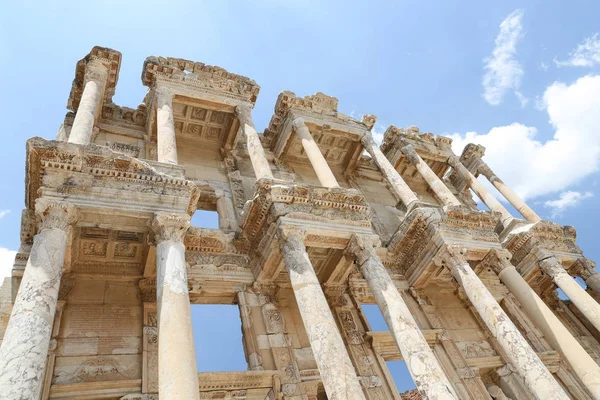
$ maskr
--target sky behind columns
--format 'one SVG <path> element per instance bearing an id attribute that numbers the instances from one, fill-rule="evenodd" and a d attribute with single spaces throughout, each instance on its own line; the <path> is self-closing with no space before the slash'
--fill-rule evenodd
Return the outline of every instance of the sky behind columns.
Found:
<path id="1" fill-rule="evenodd" d="M 288 89 L 302 96 L 320 91 L 338 98 L 340 111 L 358 118 L 369 112 L 379 116 L 374 133 L 381 134 L 390 123 L 402 127 L 417 125 L 424 132 L 453 136 L 457 155 L 468 141 L 486 145 L 486 161 L 503 180 L 525 198 L 541 217 L 577 227 L 579 244 L 589 258 L 600 260 L 596 229 L 600 221 L 598 210 L 598 169 L 600 162 L 600 26 L 600 2 L 592 0 L 554 0 L 485 2 L 443 0 L 420 2 L 271 0 L 214 2 L 196 1 L 105 1 L 7 2 L 0 16 L 0 109 L 4 129 L 0 163 L 5 183 L 0 188 L 0 275 L 7 274 L 19 242 L 20 214 L 24 204 L 25 140 L 32 136 L 54 138 L 63 120 L 76 64 L 95 45 L 113 48 L 124 54 L 114 102 L 135 108 L 146 94 L 140 78 L 143 61 L 149 55 L 180 57 L 221 67 L 256 80 L 262 88 L 253 115 L 258 130 L 263 130 L 270 119 L 278 93 Z"/>

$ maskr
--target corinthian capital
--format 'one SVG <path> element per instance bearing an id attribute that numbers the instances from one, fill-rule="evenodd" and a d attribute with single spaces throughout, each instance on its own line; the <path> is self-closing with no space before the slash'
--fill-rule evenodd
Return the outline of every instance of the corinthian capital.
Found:
<path id="1" fill-rule="evenodd" d="M 235 113 L 239 120 L 241 124 L 246 124 L 252 126 L 254 126 L 251 115 L 251 109 L 250 105 L 246 104 L 241 104 L 235 107 Z"/>
<path id="2" fill-rule="evenodd" d="M 416 165 L 420 163 L 420 158 L 418 154 L 414 148 L 411 144 L 407 144 L 407 145 L 401 148 L 401 150 L 405 155 L 407 159 L 411 164 Z"/>
<path id="3" fill-rule="evenodd" d="M 596 264 L 591 260 L 584 257 L 579 258 L 569 270 L 573 272 L 573 274 L 578 275 L 585 280 L 589 279 L 593 275 L 597 273 L 595 269 Z"/>
<path id="4" fill-rule="evenodd" d="M 306 126 L 304 119 L 298 117 L 293 120 L 292 125 L 295 130 L 297 130 L 303 127 L 307 127 Z"/>
<path id="5" fill-rule="evenodd" d="M 379 237 L 372 235 L 353 235 L 348 245 L 348 251 L 352 254 L 356 256 L 359 265 L 361 265 L 368 259 L 377 257 L 376 249 L 381 245 Z"/>
<path id="6" fill-rule="evenodd" d="M 490 268 L 496 272 L 496 274 L 500 274 L 503 270 L 512 266 L 511 261 L 512 255 L 509 250 L 503 249 L 491 249 L 482 261 L 483 265 Z"/>
<path id="7" fill-rule="evenodd" d="M 157 243 L 164 241 L 182 241 L 184 236 L 190 225 L 190 216 L 186 214 L 157 213 L 152 223 L 152 229 L 155 234 L 155 239 Z"/>
<path id="8" fill-rule="evenodd" d="M 44 229 L 59 229 L 66 232 L 77 220 L 78 216 L 78 212 L 75 206 L 67 202 L 41 198 L 36 201 L 35 210 L 36 215 L 41 218 L 40 231 Z"/>
<path id="9" fill-rule="evenodd" d="M 460 160 L 458 156 L 453 155 L 448 158 L 447 162 L 451 167 L 455 168 L 455 169 L 459 167 L 459 165 L 462 165 Z"/>
<path id="10" fill-rule="evenodd" d="M 361 141 L 364 147 L 366 148 L 374 146 L 378 146 L 377 145 L 374 140 L 372 134 L 369 132 L 362 136 Z"/>
<path id="11" fill-rule="evenodd" d="M 277 233 L 279 238 L 282 243 L 287 242 L 295 242 L 299 241 L 303 244 L 307 233 L 305 230 L 297 227 L 284 226 L 280 226 Z"/>
<path id="12" fill-rule="evenodd" d="M 452 270 L 463 265 L 468 264 L 464 256 L 466 252 L 466 248 L 458 245 L 444 245 L 440 250 L 434 259 L 434 263 L 439 266 L 445 266 Z"/>

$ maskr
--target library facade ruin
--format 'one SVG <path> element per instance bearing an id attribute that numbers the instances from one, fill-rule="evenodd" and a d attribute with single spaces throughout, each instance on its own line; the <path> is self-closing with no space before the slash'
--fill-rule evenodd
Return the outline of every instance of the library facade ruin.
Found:
<path id="1" fill-rule="evenodd" d="M 112 100 L 119 74 L 121 53 L 96 46 L 77 64 L 66 117 L 55 141 L 36 137 L 27 140 L 25 202 L 21 225 L 21 244 L 11 275 L 0 292 L 0 399 L 115 399 L 132 400 L 231 399 L 244 400 L 523 399 L 600 399 L 600 277 L 576 244 L 575 228 L 543 220 L 486 165 L 483 146 L 469 144 L 460 155 L 453 154 L 450 138 L 389 126 L 381 145 L 376 144 L 371 131 L 377 118 L 369 114 L 358 120 L 337 112 L 338 99 L 320 93 L 300 98 L 290 91 L 279 94 L 268 128 L 262 133 L 256 131 L 251 113 L 260 88 L 253 80 L 203 63 L 174 58 L 148 57 L 143 64 L 142 81 L 149 91 L 137 109 L 118 106 Z M 190 304 L 238 305 L 247 371 L 197 373 Z M 385 362 L 403 359 L 418 389 L 402 395 L 398 392 Z M 373 332 L 360 306 L 377 303 L 390 330 Z M 198 209 L 218 212 L 219 230 L 191 226 L 190 218 Z M 499 193 L 516 209 L 512 214 L 496 197 Z M 496 194 L 480 183 L 480 174 L 495 187 Z M 490 210 L 478 211 L 473 194 Z M 572 277 L 585 279 L 586 290 Z M 569 300 L 556 296 L 559 287 Z"/>

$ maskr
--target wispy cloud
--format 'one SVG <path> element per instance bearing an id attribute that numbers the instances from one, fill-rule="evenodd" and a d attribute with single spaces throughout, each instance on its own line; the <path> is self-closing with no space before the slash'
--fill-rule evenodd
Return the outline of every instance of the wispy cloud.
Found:
<path id="1" fill-rule="evenodd" d="M 519 90 L 524 72 L 522 66 L 515 58 L 517 51 L 517 45 L 523 37 L 522 26 L 523 10 L 517 9 L 505 18 L 500 25 L 500 31 L 495 41 L 495 46 L 490 57 L 484 58 L 485 66 L 485 71 L 482 82 L 484 90 L 483 97 L 490 105 L 497 105 L 501 103 L 507 91 L 512 90 L 518 98 L 523 108 L 527 103 L 527 99 L 521 94 Z"/>
<path id="2" fill-rule="evenodd" d="M 0 211 L 0 219 L 1 219 L 6 216 L 6 215 L 10 213 L 10 210 L 4 210 Z"/>
<path id="3" fill-rule="evenodd" d="M 541 61 L 539 68 L 540 69 L 545 70 L 543 71 L 547 71 L 549 67 L 546 63 L 542 62 Z"/>
<path id="4" fill-rule="evenodd" d="M 569 54 L 569 58 L 567 60 L 561 61 L 555 58 L 554 61 L 557 66 L 562 67 L 566 66 L 577 67 L 592 67 L 600 64 L 600 33 L 595 33 L 595 34 L 587 38 L 581 43 Z"/>
<path id="5" fill-rule="evenodd" d="M 589 192 L 582 193 L 580 192 L 571 191 L 561 192 L 557 199 L 544 202 L 544 206 L 551 209 L 553 219 L 554 218 L 562 214 L 566 209 L 573 208 L 580 204 L 584 200 L 593 197 L 593 193 Z"/>

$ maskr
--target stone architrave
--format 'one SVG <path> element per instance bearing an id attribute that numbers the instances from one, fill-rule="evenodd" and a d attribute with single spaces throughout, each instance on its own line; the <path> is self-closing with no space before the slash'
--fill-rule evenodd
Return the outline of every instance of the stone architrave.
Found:
<path id="1" fill-rule="evenodd" d="M 443 265 L 449 268 L 453 276 L 460 285 L 486 325 L 492 335 L 503 349 L 508 359 L 534 396 L 540 400 L 565 400 L 569 398 L 548 370 L 508 316 L 472 269 L 464 257 L 465 249 L 455 245 L 444 245 L 435 259 L 437 265 Z"/>
<path id="2" fill-rule="evenodd" d="M 361 235 L 354 235 L 349 245 L 349 251 L 357 257 L 357 261 L 373 295 L 398 346 L 408 369 L 420 393 L 426 394 L 427 398 L 440 400 L 447 399 L 458 399 L 457 395 L 428 344 L 406 304 L 384 266 L 376 253 L 376 247 L 379 243 L 379 238 Z"/>
<path id="3" fill-rule="evenodd" d="M 600 399 L 600 367 L 566 328 L 546 304 L 529 285 L 510 262 L 511 254 L 506 250 L 491 250 L 485 260 L 486 264 L 496 271 L 499 277 L 517 299 L 527 314 L 535 323 L 551 346 L 564 356 L 576 374 L 592 395 L 594 399 Z"/>
<path id="4" fill-rule="evenodd" d="M 192 326 L 187 274 L 183 238 L 190 225 L 190 216 L 183 214 L 157 213 L 152 223 L 152 227 L 155 233 L 157 269 L 157 306 L 158 326 L 159 394 L 162 399 L 199 399 L 199 387 Z"/>
<path id="5" fill-rule="evenodd" d="M 448 157 L 448 163 L 465 181 L 469 182 L 470 187 L 491 211 L 500 213 L 502 215 L 501 220 L 504 227 L 506 227 L 514 219 L 508 211 L 471 173 L 461 162 L 459 158 L 455 156 Z"/>
<path id="6" fill-rule="evenodd" d="M 600 304 L 594 299 L 577 283 L 573 279 L 562 266 L 559 260 L 548 253 L 540 252 L 538 255 L 540 269 L 549 276 L 552 280 L 565 294 L 589 321 L 593 324 L 596 329 L 600 330 Z"/>
<path id="7" fill-rule="evenodd" d="M 0 350 L 0 399 L 38 399 L 42 390 L 43 380 L 56 310 L 69 230 L 77 218 L 77 209 L 69 203 L 40 198 L 36 203 L 36 213 L 42 219 L 38 234 L 34 238 L 29 257 Z"/>
<path id="8" fill-rule="evenodd" d="M 528 222 L 539 222 L 541 219 L 518 195 L 498 177 L 495 174 L 487 164 L 481 159 L 478 168 L 478 172 L 485 176 L 488 180 L 511 204 Z"/>
<path id="9" fill-rule="evenodd" d="M 304 324 L 326 393 L 329 399 L 360 400 L 365 400 L 361 386 L 324 294 L 317 276 L 309 259 L 303 240 L 303 233 L 293 228 L 287 229 L 279 227 L 279 232 L 281 253 L 288 272 L 300 314 Z"/>
<path id="10" fill-rule="evenodd" d="M 412 145 L 406 145 L 401 149 L 410 163 L 415 167 L 444 206 L 460 206 L 461 204 L 458 200 L 444 183 L 418 154 Z"/>
<path id="11" fill-rule="evenodd" d="M 418 198 L 406 183 L 390 162 L 381 151 L 379 147 L 375 142 L 371 134 L 365 134 L 362 139 L 362 143 L 366 150 L 371 156 L 373 160 L 389 183 L 395 197 L 403 203 L 407 210 L 414 204 L 418 203 Z"/>
<path id="12" fill-rule="evenodd" d="M 96 117 L 101 99 L 103 89 L 106 84 L 107 74 L 106 68 L 100 63 L 91 63 L 88 67 L 85 77 L 86 81 L 79 105 L 73 122 L 68 141 L 70 143 L 85 145 L 90 144 Z"/>
<path id="13" fill-rule="evenodd" d="M 312 136 L 302 117 L 293 119 L 293 127 L 300 140 L 308 158 L 322 186 L 331 188 L 336 187 L 340 187 L 326 160 Z"/>
<path id="14" fill-rule="evenodd" d="M 262 144 L 254 126 L 251 115 L 251 109 L 249 105 L 244 104 L 236 107 L 235 111 L 240 123 L 240 128 L 246 139 L 247 148 L 251 163 L 257 180 L 264 178 L 273 179 L 273 175 L 264 151 Z"/>
<path id="15" fill-rule="evenodd" d="M 167 88 L 159 86 L 156 90 L 157 112 L 157 154 L 159 162 L 173 164 L 178 164 L 178 157 L 174 121 L 172 100 L 173 96 L 172 92 Z"/>

